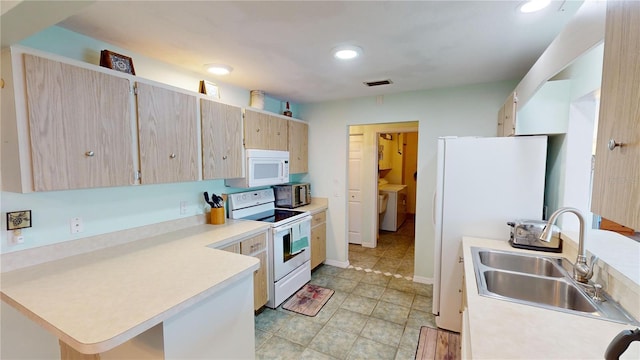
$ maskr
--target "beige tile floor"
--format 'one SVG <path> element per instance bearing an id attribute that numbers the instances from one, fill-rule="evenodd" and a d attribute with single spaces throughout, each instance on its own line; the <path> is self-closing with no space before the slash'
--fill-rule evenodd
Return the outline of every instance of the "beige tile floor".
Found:
<path id="1" fill-rule="evenodd" d="M 396 272 L 403 271 L 400 264 L 394 268 L 391 261 L 386 261 L 385 255 L 396 255 L 395 262 L 403 263 L 409 251 L 413 254 L 412 245 L 398 233 L 390 233 L 381 235 L 380 245 L 389 243 L 377 255 L 365 255 L 373 268 L 387 270 L 391 275 L 353 268 L 343 269 L 323 264 L 313 272 L 311 283 L 333 289 L 335 293 L 315 317 L 309 317 L 281 309 L 266 309 L 255 317 L 256 341 L 256 359 L 414 359 L 418 341 L 420 327 L 425 325 L 435 327 L 434 317 L 431 313 L 432 299 L 432 286 L 413 282 L 405 278 L 405 273 L 400 277 L 393 276 Z M 385 239 L 393 237 L 396 241 L 391 243 Z M 360 253 L 354 250 L 350 255 Z"/>
<path id="2" fill-rule="evenodd" d="M 411 281 L 414 270 L 414 254 L 415 250 L 414 243 L 415 223 L 413 218 L 408 218 L 396 232 L 381 231 L 376 248 L 366 248 L 359 245 L 349 244 L 349 261 L 351 266 L 357 269 L 369 269 L 377 272 L 384 273 L 399 274 Z"/>

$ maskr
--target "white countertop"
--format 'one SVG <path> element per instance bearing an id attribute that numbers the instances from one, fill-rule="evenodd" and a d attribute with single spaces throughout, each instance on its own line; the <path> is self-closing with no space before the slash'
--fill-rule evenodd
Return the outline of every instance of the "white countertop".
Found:
<path id="1" fill-rule="evenodd" d="M 328 209 L 328 199 L 326 198 L 316 197 L 312 197 L 311 203 L 307 205 L 296 208 L 295 209 L 295 210 L 304 211 L 309 211 L 312 215 L 319 212 L 324 211 Z"/>
<path id="2" fill-rule="evenodd" d="M 635 330 L 635 326 L 628 325 L 590 318 L 481 296 L 478 293 L 470 247 L 482 247 L 509 251 L 526 252 L 532 251 L 511 248 L 507 241 L 463 237 L 463 243 L 466 292 L 469 320 L 469 337 L 471 344 L 471 357 L 475 359 L 602 359 L 609 343 L 621 330 Z M 640 343 L 635 341 L 623 355 L 622 359 L 640 359 Z"/>
<path id="3" fill-rule="evenodd" d="M 380 185 L 378 188 L 379 191 L 398 192 L 407 187 L 407 185 L 395 184 L 383 184 L 385 185 Z"/>
<path id="4" fill-rule="evenodd" d="M 268 224 L 250 221 L 227 220 L 225 225 L 202 225 L 81 255 L 74 256 L 1 274 L 2 299 L 69 345 L 83 353 L 100 353 L 119 345 L 202 300 L 222 290 L 237 279 L 251 275 L 259 266 L 259 259 L 214 249 L 210 245 L 221 246 L 268 229 Z"/>

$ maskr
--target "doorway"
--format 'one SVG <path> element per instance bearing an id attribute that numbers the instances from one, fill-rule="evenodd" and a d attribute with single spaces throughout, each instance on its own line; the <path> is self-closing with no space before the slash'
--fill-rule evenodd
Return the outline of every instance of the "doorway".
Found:
<path id="1" fill-rule="evenodd" d="M 348 197 L 348 260 L 353 268 L 405 277 L 411 280 L 414 274 L 415 252 L 415 224 L 418 136 L 418 122 L 397 123 L 349 126 Z M 388 194 L 387 208 L 383 214 L 379 213 L 381 204 L 378 195 L 384 193 Z"/>

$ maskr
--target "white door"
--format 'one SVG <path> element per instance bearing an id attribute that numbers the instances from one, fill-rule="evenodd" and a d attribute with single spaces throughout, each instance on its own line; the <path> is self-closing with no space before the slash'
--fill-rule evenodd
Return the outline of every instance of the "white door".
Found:
<path id="1" fill-rule="evenodd" d="M 348 229 L 348 239 L 349 243 L 358 244 L 362 244 L 362 208 L 361 203 L 362 175 L 363 139 L 363 135 L 350 135 L 349 152 L 349 166 L 348 170 L 349 184 Z"/>

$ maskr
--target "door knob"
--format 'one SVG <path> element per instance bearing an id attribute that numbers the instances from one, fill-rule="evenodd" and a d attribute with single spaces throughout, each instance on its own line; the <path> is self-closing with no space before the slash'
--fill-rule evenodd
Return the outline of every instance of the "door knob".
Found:
<path id="1" fill-rule="evenodd" d="M 617 142 L 616 143 L 615 139 L 611 138 L 608 143 L 608 146 L 609 150 L 613 151 L 616 147 L 621 147 L 625 144 Z"/>

